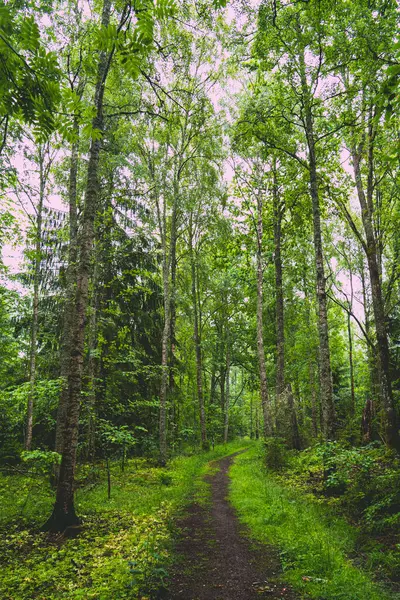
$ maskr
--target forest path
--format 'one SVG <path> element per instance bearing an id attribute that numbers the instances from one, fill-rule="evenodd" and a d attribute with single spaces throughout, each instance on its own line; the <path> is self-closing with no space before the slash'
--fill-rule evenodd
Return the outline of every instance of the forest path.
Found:
<path id="1" fill-rule="evenodd" d="M 205 480 L 211 485 L 211 500 L 206 506 L 192 504 L 179 524 L 180 534 L 177 544 L 177 552 L 180 558 L 171 575 L 171 582 L 166 596 L 167 600 L 243 600 L 283 598 L 290 600 L 296 599 L 293 591 L 279 581 L 281 570 L 280 563 L 277 553 L 273 548 L 253 542 L 246 538 L 246 534 L 227 498 L 228 494 L 229 478 L 228 472 L 235 454 L 211 463 L 219 468 L 217 472 L 206 476 Z"/>

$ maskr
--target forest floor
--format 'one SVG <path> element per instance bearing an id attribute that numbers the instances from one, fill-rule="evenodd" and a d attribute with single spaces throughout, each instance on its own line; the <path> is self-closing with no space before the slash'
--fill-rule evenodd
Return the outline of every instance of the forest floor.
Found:
<path id="1" fill-rule="evenodd" d="M 164 469 L 144 458 L 129 458 L 124 467 L 117 461 L 111 463 L 111 492 L 109 497 L 105 462 L 79 466 L 76 494 L 76 506 L 83 521 L 83 530 L 77 538 L 53 537 L 39 530 L 52 508 L 54 493 L 48 475 L 0 471 L 0 598 L 6 600 L 153 600 L 249 600 L 267 598 L 330 600 L 400 600 L 400 596 L 391 585 L 380 586 L 377 566 L 386 556 L 373 545 L 376 558 L 362 550 L 361 558 L 359 541 L 362 530 L 348 522 L 325 499 L 306 492 L 289 471 L 282 471 L 279 475 L 266 469 L 263 445 L 249 440 L 236 440 L 206 453 L 177 456 Z M 298 458 L 310 468 L 305 451 Z"/>
<path id="2" fill-rule="evenodd" d="M 249 600 L 264 598 L 283 598 L 293 600 L 297 597 L 291 589 L 281 581 L 281 565 L 278 553 L 272 547 L 252 542 L 246 537 L 246 533 L 228 499 L 229 481 L 228 471 L 233 461 L 235 454 L 212 463 L 212 472 L 203 478 L 210 486 L 210 497 L 205 504 L 193 503 L 187 510 L 185 516 L 178 525 L 180 532 L 176 548 L 178 560 L 171 573 L 171 584 L 165 597 L 169 600 Z"/>

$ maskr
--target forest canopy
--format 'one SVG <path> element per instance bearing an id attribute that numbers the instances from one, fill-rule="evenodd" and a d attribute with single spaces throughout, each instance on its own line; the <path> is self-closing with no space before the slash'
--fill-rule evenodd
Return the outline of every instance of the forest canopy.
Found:
<path id="1" fill-rule="evenodd" d="M 135 458 L 151 459 L 163 468 L 177 455 L 246 437 L 298 451 L 320 444 L 342 444 L 347 448 L 380 448 L 394 458 L 400 450 L 400 329 L 399 12 L 396 0 L 256 0 L 56 1 L 0 1 L 0 243 L 2 250 L 0 293 L 0 466 L 6 470 L 34 469 L 51 478 L 53 512 L 41 515 L 43 529 L 59 533 L 82 522 L 74 498 L 78 468 L 104 461 L 110 477 L 110 462 Z"/>

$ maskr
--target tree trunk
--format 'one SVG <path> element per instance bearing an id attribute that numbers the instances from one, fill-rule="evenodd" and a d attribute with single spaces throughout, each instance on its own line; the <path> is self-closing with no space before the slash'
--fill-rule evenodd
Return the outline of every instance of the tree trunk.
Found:
<path id="1" fill-rule="evenodd" d="M 32 445 L 33 415 L 35 391 L 36 373 L 37 343 L 38 327 L 40 271 L 42 255 L 41 249 L 42 237 L 43 208 L 46 180 L 44 168 L 44 151 L 41 146 L 38 151 L 39 157 L 39 199 L 36 211 L 35 257 L 34 260 L 33 297 L 32 318 L 30 348 L 29 373 L 29 391 L 27 405 L 25 444 L 25 450 L 30 450 Z"/>
<path id="2" fill-rule="evenodd" d="M 174 293 L 171 297 L 170 337 L 170 364 L 169 373 L 168 394 L 171 399 L 171 417 L 170 421 L 171 425 L 171 443 L 175 442 L 178 432 L 178 422 L 176 418 L 177 414 L 175 392 L 176 392 L 175 375 L 176 358 L 175 357 L 175 349 L 176 309 L 176 303 Z M 176 290 L 176 272 L 177 268 L 176 251 L 176 235 L 171 250 L 171 284 L 172 290 Z"/>
<path id="3" fill-rule="evenodd" d="M 380 385 L 380 395 L 384 417 L 384 426 L 387 446 L 400 450 L 400 438 L 398 428 L 398 420 L 393 399 L 390 371 L 390 355 L 381 285 L 376 241 L 373 226 L 372 201 L 373 184 L 371 172 L 373 168 L 371 150 L 368 157 L 369 167 L 367 197 L 365 195 L 360 166 L 361 158 L 360 152 L 352 148 L 352 158 L 357 191 L 362 214 L 362 219 L 366 241 L 366 251 L 371 287 L 372 303 L 374 315 L 377 343 L 378 366 Z M 372 136 L 369 134 L 369 146 L 372 147 Z"/>
<path id="4" fill-rule="evenodd" d="M 370 388 L 373 398 L 377 398 L 380 394 L 379 373 L 376 365 L 377 361 L 376 356 L 376 347 L 372 348 L 370 344 L 367 344 L 367 352 L 369 369 L 370 379 Z M 359 269 L 362 291 L 365 320 L 365 330 L 369 338 L 371 338 L 371 326 L 369 304 L 366 285 L 366 279 L 364 269 L 364 260 L 362 260 Z"/>
<path id="5" fill-rule="evenodd" d="M 92 269 L 92 251 L 95 234 L 94 225 L 99 194 L 99 160 L 102 141 L 97 137 L 92 139 L 89 154 L 85 200 L 82 222 L 82 229 L 79 246 L 80 253 L 77 274 L 76 302 L 75 321 L 72 328 L 72 339 L 68 378 L 68 400 L 65 424 L 63 434 L 64 439 L 61 465 L 55 503 L 52 515 L 44 527 L 47 531 L 63 531 L 68 526 L 78 524 L 80 520 L 76 514 L 74 504 L 74 485 L 78 437 L 82 382 L 82 371 L 84 352 L 86 311 L 88 303 L 89 280 Z M 103 132 L 103 106 L 105 83 L 113 55 L 100 50 L 98 63 L 94 103 L 95 113 L 92 125 L 94 130 Z M 107 28 L 110 20 L 111 6 L 111 0 L 104 0 L 103 4 L 101 24 L 103 29 Z"/>
<path id="6" fill-rule="evenodd" d="M 229 431 L 229 421 L 230 399 L 230 376 L 231 354 L 231 349 L 230 338 L 229 325 L 227 329 L 226 358 L 226 388 L 225 390 L 226 394 L 225 398 L 224 417 L 224 441 L 225 445 L 228 441 Z"/>
<path id="7" fill-rule="evenodd" d="M 335 413 L 329 342 L 329 334 L 327 306 L 326 283 L 324 269 L 321 224 L 321 214 L 317 170 L 317 163 L 315 149 L 314 126 L 310 93 L 306 77 L 304 54 L 300 54 L 301 80 L 305 117 L 305 131 L 307 140 L 308 152 L 310 193 L 312 202 L 313 230 L 316 276 L 316 292 L 318 304 L 319 361 L 321 403 L 324 433 L 328 439 L 333 438 L 335 429 Z"/>
<path id="8" fill-rule="evenodd" d="M 297 416 L 294 404 L 293 394 L 291 385 L 289 383 L 286 390 L 288 402 L 288 411 L 290 416 L 291 436 L 291 444 L 293 449 L 300 450 L 301 448 L 301 444 L 298 423 Z"/>
<path id="9" fill-rule="evenodd" d="M 253 439 L 254 435 L 253 426 L 253 392 L 251 392 L 250 401 L 250 439 Z"/>
<path id="10" fill-rule="evenodd" d="M 261 194 L 257 195 L 257 347 L 259 367 L 260 385 L 260 390 L 261 402 L 264 420 L 264 437 L 268 437 L 272 434 L 272 430 L 269 399 L 267 377 L 265 356 L 263 332 L 263 276 L 262 253 L 263 224 L 262 207 L 263 206 Z"/>
<path id="11" fill-rule="evenodd" d="M 258 440 L 260 436 L 260 431 L 259 416 L 258 407 L 256 404 L 255 411 L 255 436 L 256 440 Z"/>
<path id="12" fill-rule="evenodd" d="M 373 403 L 371 399 L 367 399 L 363 410 L 361 426 L 361 438 L 363 443 L 369 443 L 374 439 L 373 430 L 373 426 L 374 408 Z"/>
<path id="13" fill-rule="evenodd" d="M 273 197 L 274 219 L 274 252 L 275 274 L 276 312 L 277 357 L 276 372 L 276 392 L 277 404 L 279 407 L 279 400 L 285 389 L 285 377 L 284 370 L 285 366 L 284 337 L 284 310 L 283 287 L 281 247 L 281 234 L 282 210 L 278 193 L 278 188 L 276 168 L 276 162 L 273 168 Z"/>
<path id="14" fill-rule="evenodd" d="M 193 216 L 191 212 L 190 216 L 189 227 L 189 251 L 191 267 L 191 274 L 192 280 L 191 285 L 194 321 L 194 337 L 196 360 L 196 370 L 197 392 L 198 399 L 201 437 L 201 444 L 203 449 L 207 449 L 208 445 L 207 439 L 206 422 L 204 402 L 203 391 L 203 381 L 202 362 L 201 343 L 199 327 L 198 305 L 196 286 L 196 268 L 193 247 Z"/>
<path id="15" fill-rule="evenodd" d="M 311 392 L 311 401 L 312 423 L 313 436 L 317 438 L 319 430 L 318 423 L 320 420 L 320 418 L 317 401 L 317 396 L 315 384 L 314 367 L 314 363 L 311 359 L 309 362 L 309 377 Z"/>
<path id="16" fill-rule="evenodd" d="M 354 371 L 353 348 L 353 343 L 351 327 L 351 316 L 348 312 L 347 317 L 347 330 L 348 334 L 349 354 L 349 370 L 350 378 L 351 400 L 351 404 L 350 408 L 351 414 L 353 417 L 355 413 L 355 394 L 354 375 Z"/>
<path id="17" fill-rule="evenodd" d="M 159 428 L 160 464 L 164 466 L 167 461 L 167 399 L 169 376 L 169 359 L 171 324 L 171 303 L 174 296 L 174 291 L 170 277 L 171 268 L 176 240 L 178 190 L 178 183 L 175 177 L 174 184 L 174 196 L 171 219 L 170 246 L 168 252 L 167 245 L 166 216 L 164 218 L 163 251 L 163 282 L 164 304 L 164 325 L 162 337 L 162 353 L 160 399 Z M 164 206 L 164 216 L 166 208 Z"/>
<path id="18" fill-rule="evenodd" d="M 96 414 L 96 381 L 98 373 L 98 361 L 96 358 L 95 353 L 97 346 L 97 315 L 99 307 L 98 278 L 98 273 L 99 269 L 97 260 L 95 262 L 92 284 L 92 293 L 88 331 L 88 353 L 86 382 L 87 404 L 87 417 L 88 421 L 87 428 L 87 450 L 86 454 L 87 460 L 93 462 L 95 455 Z"/>
<path id="19" fill-rule="evenodd" d="M 69 184 L 68 188 L 69 210 L 69 236 L 68 263 L 66 275 L 66 298 L 64 310 L 64 319 L 61 350 L 60 355 L 60 372 L 63 382 L 57 413 L 55 444 L 55 451 L 62 454 L 63 448 L 63 434 L 67 408 L 68 398 L 68 383 L 67 379 L 69 370 L 69 362 L 71 354 L 72 332 L 75 310 L 76 274 L 78 255 L 78 228 L 77 205 L 77 185 L 78 163 L 79 141 L 78 137 L 79 133 L 79 128 L 77 120 L 75 120 L 74 127 L 76 136 L 76 141 L 72 144 L 70 162 Z M 56 478 L 58 479 L 59 470 L 59 466 L 57 466 Z"/>

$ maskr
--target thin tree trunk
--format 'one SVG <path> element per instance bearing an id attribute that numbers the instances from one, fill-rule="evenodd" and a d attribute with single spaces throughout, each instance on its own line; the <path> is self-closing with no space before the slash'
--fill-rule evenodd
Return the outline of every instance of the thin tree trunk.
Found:
<path id="1" fill-rule="evenodd" d="M 253 394 L 251 391 L 250 402 L 250 439 L 253 439 L 254 435 L 253 426 Z"/>
<path id="2" fill-rule="evenodd" d="M 314 437 L 318 436 L 319 429 L 318 424 L 319 420 L 319 413 L 317 401 L 317 397 L 315 385 L 314 367 L 314 363 L 311 359 L 309 362 L 309 377 L 311 392 L 311 400 L 312 422 L 312 428 Z"/>
<path id="3" fill-rule="evenodd" d="M 164 219 L 163 266 L 164 317 L 164 325 L 162 337 L 162 353 L 160 399 L 159 428 L 160 460 L 160 465 L 165 465 L 167 461 L 167 399 L 169 375 L 169 359 L 171 324 L 171 300 L 174 295 L 174 291 L 170 277 L 172 261 L 176 240 L 177 210 L 178 194 L 179 190 L 177 181 L 175 176 L 174 185 L 174 196 L 171 219 L 170 246 L 168 253 L 167 246 L 166 216 Z M 164 215 L 166 208 L 164 205 Z"/>
<path id="4" fill-rule="evenodd" d="M 226 382 L 225 397 L 224 420 L 224 443 L 228 443 L 229 431 L 229 421 L 230 399 L 230 376 L 231 354 L 231 348 L 230 337 L 229 326 L 227 327 L 226 354 Z"/>
<path id="5" fill-rule="evenodd" d="M 203 449 L 206 449 L 208 445 L 207 438 L 206 422 L 204 402 L 203 391 L 203 377 L 202 362 L 201 343 L 199 327 L 198 307 L 197 306 L 198 303 L 196 287 L 196 268 L 193 247 L 193 237 L 194 233 L 193 228 L 193 216 L 191 212 L 189 223 L 189 251 L 191 267 L 191 274 L 192 280 L 191 285 L 194 321 L 194 337 L 196 360 L 196 370 L 197 392 L 198 399 L 201 437 L 201 444 Z"/>
<path id="6" fill-rule="evenodd" d="M 379 386 L 379 376 L 376 365 L 376 347 L 373 348 L 367 343 L 367 351 L 370 380 L 370 389 L 373 399 L 380 395 Z M 360 272 L 359 270 L 362 291 L 365 320 L 365 331 L 369 338 L 371 338 L 370 331 L 371 333 L 371 326 L 367 294 L 365 273 L 364 270 L 364 262 L 362 259 L 360 266 Z"/>
<path id="7" fill-rule="evenodd" d="M 170 356 L 169 383 L 168 394 L 171 399 L 171 441 L 173 444 L 178 433 L 178 424 L 176 418 L 177 413 L 175 403 L 176 403 L 175 392 L 175 366 L 176 362 L 175 353 L 175 339 L 176 317 L 176 305 L 175 296 L 171 295 L 171 300 L 170 337 Z M 176 251 L 176 236 L 175 236 L 171 250 L 171 286 L 174 291 L 176 288 L 176 272 L 177 268 Z"/>
<path id="8" fill-rule="evenodd" d="M 225 408 L 225 391 L 226 375 L 226 371 L 225 364 L 223 367 L 221 364 L 220 369 L 220 408 L 223 415 Z"/>
<path id="9" fill-rule="evenodd" d="M 258 407 L 256 404 L 255 411 L 255 436 L 256 440 L 258 440 L 260 436 L 260 432 L 259 415 Z"/>
<path id="10" fill-rule="evenodd" d="M 95 356 L 95 352 L 97 347 L 97 316 L 99 300 L 98 287 L 98 263 L 95 261 L 94 272 L 92 282 L 92 297 L 90 310 L 88 344 L 87 379 L 87 416 L 88 420 L 87 433 L 87 459 L 92 462 L 94 461 L 95 453 L 96 412 L 96 380 L 98 372 L 98 362 Z"/>
<path id="11" fill-rule="evenodd" d="M 285 376 L 284 371 L 285 367 L 284 312 L 283 285 L 281 247 L 281 234 L 282 212 L 278 191 L 277 175 L 276 170 L 276 162 L 273 168 L 273 197 L 274 219 L 274 252 L 275 274 L 276 312 L 277 357 L 276 372 L 276 395 L 278 407 L 280 397 L 285 390 Z"/>
<path id="12" fill-rule="evenodd" d="M 51 517 L 43 528 L 53 531 L 62 531 L 68 526 L 77 524 L 81 521 L 76 514 L 74 504 L 74 485 L 79 426 L 79 417 L 81 400 L 82 378 L 82 371 L 84 352 L 86 310 L 88 302 L 89 281 L 92 269 L 92 252 L 95 235 L 94 224 L 99 194 L 99 160 L 102 141 L 97 137 L 92 139 L 89 154 L 85 203 L 82 221 L 82 231 L 79 246 L 80 253 L 77 274 L 76 303 L 75 320 L 72 330 L 72 340 L 68 379 L 68 401 L 65 425 L 63 433 L 64 440 L 62 458 L 54 508 Z M 113 53 L 108 54 L 102 50 L 99 54 L 94 103 L 96 113 L 93 120 L 93 129 L 97 131 L 103 131 L 103 105 L 105 84 Z M 104 0 L 103 4 L 101 24 L 103 29 L 107 28 L 110 22 L 111 0 Z"/>
<path id="13" fill-rule="evenodd" d="M 316 276 L 316 287 L 318 306 L 319 359 L 320 387 L 324 434 L 329 440 L 334 436 L 335 426 L 335 413 L 329 342 L 329 334 L 327 306 L 326 283 L 324 269 L 321 224 L 321 214 L 317 170 L 317 163 L 315 149 L 314 127 L 310 94 L 306 77 L 304 55 L 300 54 L 301 66 L 301 79 L 305 116 L 305 122 L 308 151 L 310 192 L 312 203 L 313 229 Z"/>
<path id="14" fill-rule="evenodd" d="M 291 385 L 289 383 L 286 390 L 288 402 L 288 409 L 290 417 L 291 433 L 291 444 L 293 449 L 300 450 L 301 448 L 301 444 L 297 416 L 294 404 L 294 399 Z"/>
<path id="15" fill-rule="evenodd" d="M 272 434 L 272 430 L 269 399 L 267 377 L 265 356 L 263 332 L 263 276 L 262 253 L 263 224 L 262 209 L 263 204 L 261 194 L 258 194 L 257 199 L 257 347 L 259 367 L 261 401 L 264 420 L 264 437 L 268 437 Z"/>
<path id="16" fill-rule="evenodd" d="M 37 343 L 38 327 L 39 305 L 40 270 L 42 255 L 41 251 L 42 235 L 43 208 L 46 180 L 44 170 L 44 150 L 40 146 L 39 151 L 39 199 L 36 211 L 35 255 L 34 264 L 33 298 L 32 319 L 30 347 L 29 374 L 29 392 L 27 404 L 26 429 L 25 440 L 25 450 L 30 450 L 32 445 L 33 415 L 35 391 L 36 373 Z"/>
<path id="17" fill-rule="evenodd" d="M 351 405 L 350 407 L 351 413 L 354 417 L 355 411 L 355 395 L 354 372 L 353 347 L 353 343 L 351 327 L 351 317 L 348 312 L 347 319 L 347 330 L 348 334 L 349 354 L 349 369 L 350 377 L 351 399 Z"/>
<path id="18" fill-rule="evenodd" d="M 390 371 L 390 355 L 381 285 L 377 252 L 377 248 L 373 225 L 372 202 L 373 183 L 372 178 L 373 161 L 371 148 L 373 143 L 372 134 L 369 133 L 369 152 L 368 161 L 369 165 L 367 195 L 365 195 L 361 172 L 361 155 L 354 147 L 352 151 L 352 158 L 357 191 L 362 214 L 362 219 L 366 241 L 366 252 L 371 286 L 372 304 L 373 308 L 377 341 L 378 367 L 380 383 L 380 394 L 384 416 L 384 426 L 387 446 L 400 450 L 400 438 L 398 428 L 398 419 L 395 408 L 393 398 Z"/>

